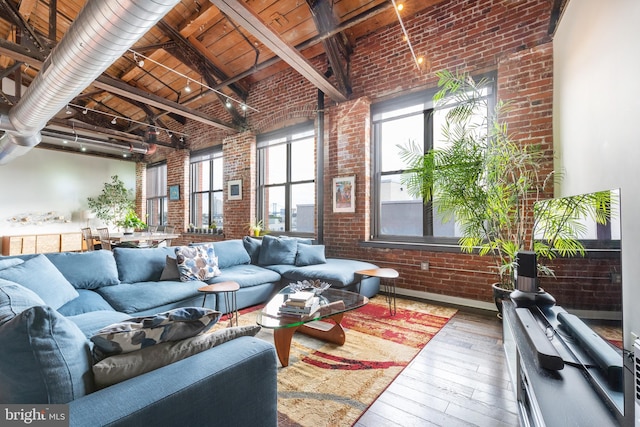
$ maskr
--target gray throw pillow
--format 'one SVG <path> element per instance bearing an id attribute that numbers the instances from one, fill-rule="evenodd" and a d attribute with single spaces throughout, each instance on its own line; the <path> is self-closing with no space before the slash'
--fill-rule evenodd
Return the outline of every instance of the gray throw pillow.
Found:
<path id="1" fill-rule="evenodd" d="M 271 236 L 267 235 L 262 238 L 262 244 L 260 250 L 259 261 L 259 265 L 280 265 L 284 264 L 289 265 L 294 265 L 296 256 L 298 243 L 297 239 Z"/>
<path id="2" fill-rule="evenodd" d="M 221 329 L 211 333 L 202 334 L 197 336 L 179 341 L 162 343 L 152 347 L 148 347 L 131 353 L 111 356 L 93 365 L 94 380 L 97 388 L 103 388 L 140 375 L 206 350 L 223 343 L 242 336 L 254 336 L 260 331 L 261 327 L 257 325 L 250 325 Z"/>

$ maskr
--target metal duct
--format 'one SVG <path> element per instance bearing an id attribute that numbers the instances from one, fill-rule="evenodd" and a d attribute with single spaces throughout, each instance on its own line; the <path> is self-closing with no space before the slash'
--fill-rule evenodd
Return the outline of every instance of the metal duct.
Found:
<path id="1" fill-rule="evenodd" d="M 89 0 L 60 42 L 52 51 L 39 73 L 18 103 L 6 113 L 0 111 L 0 130 L 6 131 L 0 138 L 0 164 L 4 164 L 25 153 L 41 141 L 40 132 L 48 121 L 88 86 L 143 35 L 177 4 L 180 0 Z"/>

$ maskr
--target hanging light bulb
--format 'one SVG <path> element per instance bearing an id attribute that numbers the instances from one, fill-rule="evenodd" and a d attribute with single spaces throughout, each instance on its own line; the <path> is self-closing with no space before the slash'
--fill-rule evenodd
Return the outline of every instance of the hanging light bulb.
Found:
<path id="1" fill-rule="evenodd" d="M 231 102 L 229 98 L 227 98 L 226 101 L 225 105 L 227 109 L 230 109 L 232 106 Z"/>
<path id="2" fill-rule="evenodd" d="M 185 93 L 191 93 L 192 90 L 190 86 L 190 81 L 191 80 L 187 79 L 186 86 L 184 88 Z"/>
<path id="3" fill-rule="evenodd" d="M 115 116 L 114 116 L 111 122 L 111 124 L 115 125 L 116 123 L 117 125 L 117 121 Z"/>
<path id="4" fill-rule="evenodd" d="M 242 110 L 245 111 L 247 110 L 247 106 L 246 104 L 242 104 L 241 107 Z"/>
<path id="5" fill-rule="evenodd" d="M 401 3 L 398 3 L 397 5 L 397 9 L 398 11 L 402 11 L 404 7 L 405 6 Z"/>

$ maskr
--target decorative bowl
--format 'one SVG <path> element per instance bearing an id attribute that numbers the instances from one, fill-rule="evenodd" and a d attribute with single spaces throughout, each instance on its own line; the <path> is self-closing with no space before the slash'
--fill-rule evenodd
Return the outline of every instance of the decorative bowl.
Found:
<path id="1" fill-rule="evenodd" d="M 331 284 L 317 280 L 309 281 L 308 279 L 303 281 L 299 281 L 295 283 L 290 283 L 289 287 L 293 292 L 306 291 L 311 291 L 315 293 L 315 295 L 319 295 L 331 286 Z"/>

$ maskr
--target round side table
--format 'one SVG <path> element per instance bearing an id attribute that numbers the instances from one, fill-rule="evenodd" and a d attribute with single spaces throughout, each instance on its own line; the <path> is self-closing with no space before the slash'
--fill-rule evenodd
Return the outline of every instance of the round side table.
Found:
<path id="1" fill-rule="evenodd" d="M 369 269 L 356 271 L 355 274 L 360 275 L 360 283 L 366 277 L 378 277 L 380 280 L 381 289 L 385 294 L 389 307 L 390 315 L 395 317 L 396 311 L 396 291 L 395 278 L 399 277 L 399 273 L 395 269 L 389 268 L 375 268 L 373 269 Z"/>
<path id="2" fill-rule="evenodd" d="M 230 323 L 230 326 L 233 326 L 235 316 L 235 325 L 238 326 L 238 314 L 236 294 L 239 289 L 239 284 L 234 281 L 226 281 L 204 286 L 198 289 L 198 291 L 204 293 L 203 306 L 204 308 L 206 301 L 207 294 L 224 294 L 225 302 L 225 307 L 227 310 L 227 317 Z"/>

